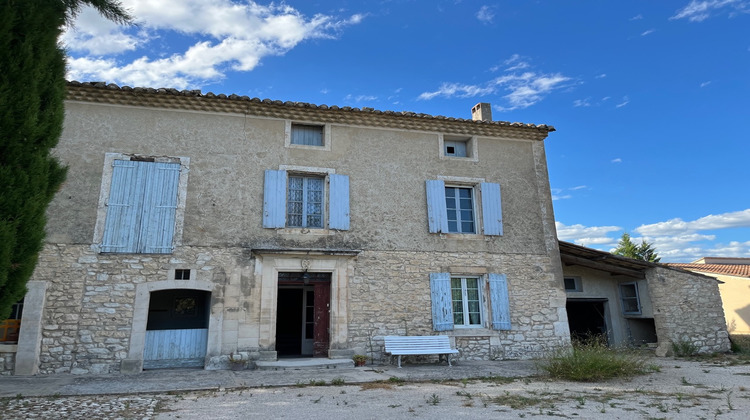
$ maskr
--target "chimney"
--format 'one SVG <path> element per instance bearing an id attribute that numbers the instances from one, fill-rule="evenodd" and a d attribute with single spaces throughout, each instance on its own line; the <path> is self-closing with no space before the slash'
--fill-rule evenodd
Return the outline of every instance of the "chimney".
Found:
<path id="1" fill-rule="evenodd" d="M 473 107 L 471 111 L 472 115 L 472 120 L 477 121 L 492 121 L 491 104 L 489 103 L 478 103 Z"/>

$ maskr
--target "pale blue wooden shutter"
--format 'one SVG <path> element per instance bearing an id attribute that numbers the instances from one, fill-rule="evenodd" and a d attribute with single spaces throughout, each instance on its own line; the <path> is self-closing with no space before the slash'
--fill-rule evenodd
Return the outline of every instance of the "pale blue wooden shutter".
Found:
<path id="1" fill-rule="evenodd" d="M 263 216 L 263 228 L 281 228 L 285 227 L 286 221 L 286 201 L 287 173 L 283 170 L 265 170 L 264 189 Z"/>
<path id="2" fill-rule="evenodd" d="M 139 246 L 136 252 L 151 253 L 171 253 L 173 249 L 173 238 L 178 197 L 178 192 L 180 169 L 180 163 L 153 162 L 137 162 L 142 168 L 145 173 L 143 207 L 143 213 L 141 222 Z"/>
<path id="3" fill-rule="evenodd" d="M 107 212 L 102 241 L 100 248 L 100 252 L 135 252 L 138 238 L 139 216 L 142 210 L 141 187 L 143 174 L 139 170 L 135 162 L 120 160 L 114 160 L 109 198 L 107 202 Z"/>
<path id="4" fill-rule="evenodd" d="M 502 212 L 500 185 L 496 183 L 480 183 L 482 202 L 483 224 L 484 235 L 503 235 Z"/>
<path id="5" fill-rule="evenodd" d="M 510 310 L 509 297 L 507 285 L 507 279 L 505 274 L 495 274 L 491 273 L 489 276 L 490 298 L 492 313 L 492 328 L 498 330 L 511 330 L 510 315 Z"/>
<path id="6" fill-rule="evenodd" d="M 331 174 L 329 176 L 329 229 L 349 230 L 350 226 L 350 208 L 349 185 L 349 178 L 347 175 Z"/>
<path id="7" fill-rule="evenodd" d="M 448 223 L 445 194 L 445 185 L 443 180 L 427 180 L 426 183 L 427 208 L 428 216 L 428 225 L 430 233 L 437 233 L 448 232 Z"/>
<path id="8" fill-rule="evenodd" d="M 430 273 L 430 285 L 432 308 L 433 327 L 435 331 L 444 331 L 453 330 L 454 326 L 453 318 L 451 292 L 451 282 L 449 273 Z"/>

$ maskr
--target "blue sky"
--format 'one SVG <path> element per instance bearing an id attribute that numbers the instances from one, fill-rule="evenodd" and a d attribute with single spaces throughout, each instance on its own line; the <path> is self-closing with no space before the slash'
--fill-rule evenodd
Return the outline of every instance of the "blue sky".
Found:
<path id="1" fill-rule="evenodd" d="M 559 239 L 609 251 L 624 232 L 653 243 L 664 262 L 688 262 L 703 256 L 750 257 L 750 190 L 747 179 L 750 146 L 744 124 L 750 121 L 750 0 L 512 1 L 300 1 L 278 3 L 220 0 L 122 0 L 139 25 L 121 28 L 84 9 L 62 40 L 68 51 L 68 79 L 82 81 L 104 81 L 120 85 L 188 89 L 264 98 L 470 118 L 470 108 L 478 102 L 491 102 L 494 120 L 554 125 L 556 129 L 545 142 Z"/>

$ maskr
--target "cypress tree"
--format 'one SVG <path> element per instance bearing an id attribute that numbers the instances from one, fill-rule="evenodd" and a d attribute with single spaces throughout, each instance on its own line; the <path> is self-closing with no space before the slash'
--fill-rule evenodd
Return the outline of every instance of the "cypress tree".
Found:
<path id="1" fill-rule="evenodd" d="M 51 154 L 61 134 L 64 116 L 65 74 L 65 55 L 57 41 L 66 23 L 75 16 L 83 4 L 91 4 L 105 17 L 120 22 L 128 22 L 131 18 L 120 8 L 119 3 L 106 0 L 0 0 L 0 320 L 7 318 L 13 304 L 25 295 L 27 282 L 34 270 L 44 239 L 47 207 L 65 178 L 66 170 Z"/>

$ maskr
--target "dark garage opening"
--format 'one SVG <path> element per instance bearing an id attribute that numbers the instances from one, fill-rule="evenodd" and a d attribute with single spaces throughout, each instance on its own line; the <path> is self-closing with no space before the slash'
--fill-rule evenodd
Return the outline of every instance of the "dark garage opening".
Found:
<path id="1" fill-rule="evenodd" d="M 571 339 L 582 341 L 598 338 L 603 339 L 605 344 L 608 344 L 608 331 L 605 316 L 605 308 L 606 300 L 571 300 L 569 299 L 566 304 L 569 326 L 571 335 Z"/>

